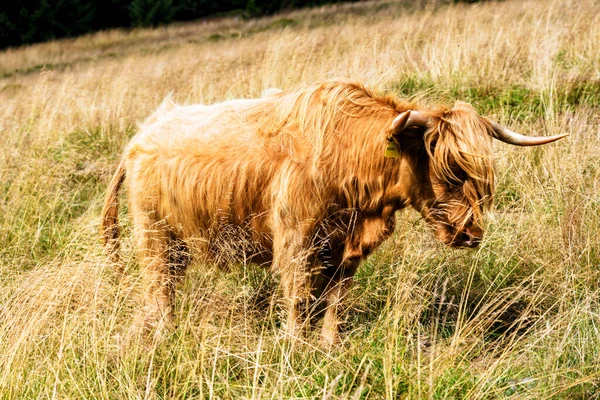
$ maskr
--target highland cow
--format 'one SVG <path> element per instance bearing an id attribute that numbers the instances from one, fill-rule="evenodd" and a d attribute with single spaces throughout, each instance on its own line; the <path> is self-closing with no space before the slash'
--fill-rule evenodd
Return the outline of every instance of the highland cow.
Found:
<path id="1" fill-rule="evenodd" d="M 309 324 L 320 303 L 322 323 L 321 340 L 327 344 L 338 341 L 339 305 L 360 263 L 395 231 L 395 212 L 409 206 L 419 211 L 438 238 L 448 246 L 475 247 L 482 241 L 485 211 L 491 206 L 494 192 L 492 138 L 516 145 L 541 145 L 566 136 L 534 137 L 521 136 L 480 115 L 468 103 L 458 102 L 451 108 L 422 109 L 395 96 L 377 94 L 359 84 L 343 81 L 328 81 L 281 92 L 273 91 L 260 99 L 234 100 L 212 105 L 179 106 L 166 101 L 141 127 L 127 147 L 109 187 L 103 212 L 103 234 L 110 253 L 116 256 L 118 249 L 117 195 L 124 181 L 127 188 L 137 247 L 145 284 L 145 323 L 160 332 L 172 317 L 174 286 L 194 256 L 202 256 L 217 263 L 228 264 L 237 258 L 268 266 L 280 277 L 287 316 L 286 330 L 293 336 Z"/>

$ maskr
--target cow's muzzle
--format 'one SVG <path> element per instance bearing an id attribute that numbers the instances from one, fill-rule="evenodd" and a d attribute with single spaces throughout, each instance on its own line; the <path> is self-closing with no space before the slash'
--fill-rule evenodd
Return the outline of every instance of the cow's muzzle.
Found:
<path id="1" fill-rule="evenodd" d="M 474 248 L 478 246 L 481 242 L 483 237 L 483 232 L 477 229 L 470 228 L 466 228 L 461 231 L 457 233 L 452 243 L 452 247 L 461 247 Z"/>

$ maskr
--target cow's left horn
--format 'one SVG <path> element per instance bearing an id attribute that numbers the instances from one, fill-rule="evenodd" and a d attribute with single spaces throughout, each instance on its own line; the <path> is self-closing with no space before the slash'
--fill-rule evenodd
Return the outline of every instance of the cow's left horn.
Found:
<path id="1" fill-rule="evenodd" d="M 416 126 L 424 128 L 429 128 L 432 119 L 418 111 L 410 110 L 400 114 L 393 120 L 392 125 L 392 129 L 397 132 L 398 132 L 405 128 L 405 127 Z"/>
<path id="2" fill-rule="evenodd" d="M 491 125 L 493 129 L 492 136 L 497 139 L 508 144 L 520 146 L 534 146 L 541 145 L 553 142 L 569 135 L 569 133 L 566 133 L 552 136 L 542 137 L 534 137 L 522 135 L 512 131 L 502 126 L 496 122 L 490 121 Z"/>

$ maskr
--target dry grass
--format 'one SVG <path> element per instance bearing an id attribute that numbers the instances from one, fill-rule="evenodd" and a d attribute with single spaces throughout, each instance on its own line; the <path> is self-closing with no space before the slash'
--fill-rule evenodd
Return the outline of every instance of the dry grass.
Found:
<path id="1" fill-rule="evenodd" d="M 432 7 L 431 2 L 382 1 L 295 12 L 254 21 L 225 20 L 174 26 L 155 30 L 109 31 L 79 38 L 0 52 L 0 398 L 285 398 L 289 397 L 352 398 L 600 398 L 600 166 L 600 7 L 596 1 L 509 1 Z M 248 265 L 224 275 L 205 265 L 194 266 L 178 296 L 177 327 L 165 342 L 153 347 L 130 332 L 137 313 L 138 274 L 129 241 L 123 254 L 129 257 L 127 279 L 118 281 L 97 240 L 99 206 L 117 157 L 139 121 L 149 114 L 170 91 L 179 102 L 211 102 L 230 98 L 258 96 L 266 87 L 282 88 L 342 75 L 430 103 L 469 100 L 482 112 L 523 133 L 554 134 L 569 130 L 570 138 L 542 148 L 523 149 L 497 144 L 499 179 L 498 197 L 483 245 L 475 251 L 448 250 L 435 242 L 414 211 L 401 213 L 397 233 L 362 267 L 350 297 L 344 344 L 328 352 L 313 346 L 317 342 L 291 343 L 278 331 L 279 318 L 271 305 L 278 286 L 266 272 Z"/>

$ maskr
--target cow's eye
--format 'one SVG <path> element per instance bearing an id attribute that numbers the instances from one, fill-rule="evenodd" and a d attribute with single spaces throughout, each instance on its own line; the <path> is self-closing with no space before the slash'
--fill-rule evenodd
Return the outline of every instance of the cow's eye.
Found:
<path id="1" fill-rule="evenodd" d="M 462 187 L 464 183 L 467 179 L 467 174 L 464 170 L 457 166 L 450 168 L 451 173 L 447 178 L 448 184 L 453 187 Z"/>

